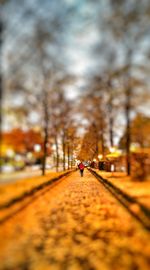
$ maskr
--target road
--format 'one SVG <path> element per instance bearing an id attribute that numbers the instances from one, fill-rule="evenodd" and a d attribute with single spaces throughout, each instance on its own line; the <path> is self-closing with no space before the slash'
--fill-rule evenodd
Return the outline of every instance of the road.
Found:
<path id="1" fill-rule="evenodd" d="M 40 175 L 42 174 L 41 169 L 33 169 L 29 167 L 22 171 L 18 171 L 9 173 L 4 173 L 0 175 L 0 184 L 6 184 L 15 182 L 16 180 L 29 179 L 29 181 L 31 177 L 41 176 Z M 53 172 L 57 171 L 55 170 L 57 169 L 52 169 L 50 170 L 46 170 L 46 174 Z"/>
<path id="2" fill-rule="evenodd" d="M 45 193 L 42 193 L 34 200 L 14 216 L 0 226 L 0 238 L 1 242 L 0 251 L 1 270 L 48 270 L 82 270 L 101 270 L 136 270 L 134 269 L 148 270 L 150 265 L 150 248 L 149 233 L 142 228 L 142 227 L 118 202 L 94 177 L 87 169 L 83 178 L 79 177 L 79 171 L 75 172 L 49 187 Z"/>

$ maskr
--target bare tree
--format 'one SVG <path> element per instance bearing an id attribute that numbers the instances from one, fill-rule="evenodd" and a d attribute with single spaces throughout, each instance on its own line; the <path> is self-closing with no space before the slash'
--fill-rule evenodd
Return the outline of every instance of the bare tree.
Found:
<path id="1" fill-rule="evenodd" d="M 84 97 L 83 95 L 82 104 L 83 102 L 82 109 L 83 115 L 85 119 L 86 119 L 91 130 L 92 126 L 93 127 L 94 133 L 94 141 L 96 142 L 94 154 L 97 157 L 100 152 L 105 156 L 105 143 L 106 127 L 105 108 L 104 97 L 102 89 L 100 84 L 99 83 L 99 78 L 95 77 L 93 77 L 89 85 L 89 91 Z"/>

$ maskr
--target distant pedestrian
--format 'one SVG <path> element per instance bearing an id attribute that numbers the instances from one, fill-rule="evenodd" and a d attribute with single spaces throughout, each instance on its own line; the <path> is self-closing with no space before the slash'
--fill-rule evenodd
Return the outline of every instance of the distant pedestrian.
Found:
<path id="1" fill-rule="evenodd" d="M 78 166 L 80 171 L 81 177 L 83 177 L 84 168 L 85 168 L 84 164 L 81 162 Z"/>

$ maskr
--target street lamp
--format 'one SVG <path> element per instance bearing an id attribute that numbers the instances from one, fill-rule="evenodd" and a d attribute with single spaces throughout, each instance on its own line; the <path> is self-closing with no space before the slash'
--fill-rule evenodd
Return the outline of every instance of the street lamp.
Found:
<path id="1" fill-rule="evenodd" d="M 112 156 L 110 158 L 111 161 L 110 170 L 112 173 L 113 176 L 113 173 L 115 170 L 114 158 L 116 150 L 117 149 L 113 146 L 111 146 L 110 149 L 109 148 L 111 154 L 108 156 Z"/>
<path id="2" fill-rule="evenodd" d="M 99 160 L 102 160 L 103 159 L 103 155 L 101 154 L 99 154 L 98 157 Z"/>
<path id="3" fill-rule="evenodd" d="M 130 151 L 133 153 L 137 151 L 140 147 L 138 143 L 132 143 L 130 147 Z"/>
<path id="4" fill-rule="evenodd" d="M 34 151 L 36 152 L 40 152 L 41 150 L 41 145 L 39 144 L 35 144 L 34 147 Z"/>
<path id="5" fill-rule="evenodd" d="M 110 153 L 115 153 L 116 149 L 115 147 L 110 147 Z"/>
<path id="6" fill-rule="evenodd" d="M 28 160 L 32 160 L 33 156 L 32 152 L 28 152 L 27 154 L 27 158 Z"/>
<path id="7" fill-rule="evenodd" d="M 15 155 L 15 153 L 13 149 L 7 149 L 6 155 L 8 156 L 6 157 L 13 158 Z"/>

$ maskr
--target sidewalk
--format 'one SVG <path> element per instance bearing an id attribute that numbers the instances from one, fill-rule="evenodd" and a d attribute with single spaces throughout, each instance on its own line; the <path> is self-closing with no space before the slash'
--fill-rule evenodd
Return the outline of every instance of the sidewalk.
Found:
<path id="1" fill-rule="evenodd" d="M 139 181 L 131 180 L 131 177 L 127 176 L 125 173 L 121 172 L 107 172 L 96 170 L 95 170 L 99 175 L 106 179 L 126 193 L 133 197 L 143 204 L 148 207 L 150 207 L 150 181 L 145 181 L 141 182 Z"/>

